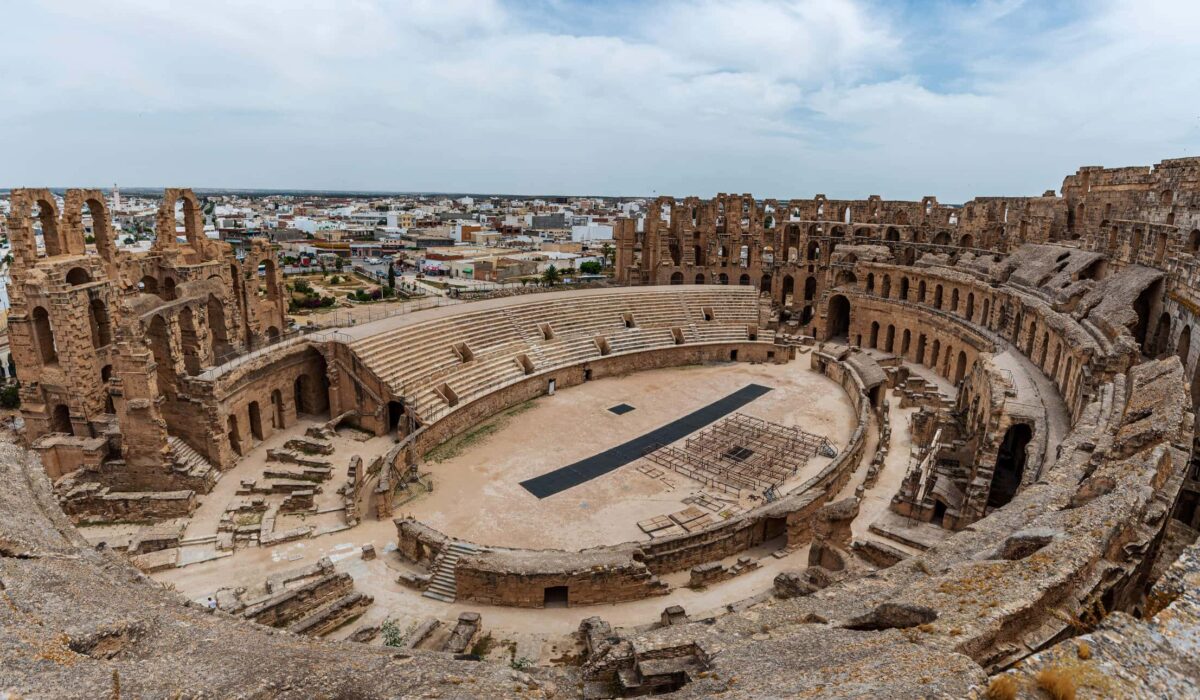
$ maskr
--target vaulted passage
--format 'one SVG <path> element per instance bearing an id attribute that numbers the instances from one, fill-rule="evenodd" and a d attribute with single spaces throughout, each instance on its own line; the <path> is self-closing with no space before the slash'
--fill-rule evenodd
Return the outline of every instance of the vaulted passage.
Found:
<path id="1" fill-rule="evenodd" d="M 1022 482 L 1026 460 L 1026 448 L 1032 437 L 1032 428 L 1025 424 L 1015 424 L 1007 430 L 999 448 L 996 465 L 992 478 L 987 504 L 989 508 L 999 508 L 1010 502 L 1017 492 Z"/>

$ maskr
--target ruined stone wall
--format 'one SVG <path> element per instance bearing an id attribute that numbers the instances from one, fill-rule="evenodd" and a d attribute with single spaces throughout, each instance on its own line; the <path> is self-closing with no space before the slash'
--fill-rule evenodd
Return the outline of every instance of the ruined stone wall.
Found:
<path id="1" fill-rule="evenodd" d="M 109 444 L 121 446 L 107 456 L 140 468 L 157 464 L 168 477 L 168 436 L 176 435 L 205 455 L 214 436 L 196 431 L 194 416 L 210 409 L 187 391 L 187 382 L 204 370 L 279 336 L 284 326 L 283 283 L 266 242 L 255 242 L 248 263 L 239 262 L 228 245 L 205 237 L 200 203 L 189 190 L 167 189 L 158 212 L 155 241 L 149 252 L 136 253 L 118 249 L 103 194 L 95 190 L 67 190 L 61 213 L 52 194 L 46 190 L 14 189 L 8 227 L 14 250 L 10 289 L 12 306 L 10 332 L 18 376 L 24 379 L 21 392 L 26 441 L 52 434 L 85 441 L 116 432 Z M 95 254 L 89 254 L 82 223 L 85 208 L 92 217 Z M 56 470 L 65 473 L 85 465 L 65 463 L 67 451 L 57 447 Z M 176 204 L 181 204 L 184 242 L 177 240 Z M 38 249 L 35 230 L 40 230 L 45 245 Z M 268 263 L 259 274 L 258 262 Z"/>

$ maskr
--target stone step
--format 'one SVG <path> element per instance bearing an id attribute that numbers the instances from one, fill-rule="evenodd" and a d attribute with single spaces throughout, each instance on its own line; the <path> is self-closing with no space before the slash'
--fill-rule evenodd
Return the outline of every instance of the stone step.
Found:
<path id="1" fill-rule="evenodd" d="M 422 593 L 423 597 L 432 599 L 447 603 L 453 603 L 456 601 L 456 597 L 449 596 L 428 590 L 427 590 Z"/>

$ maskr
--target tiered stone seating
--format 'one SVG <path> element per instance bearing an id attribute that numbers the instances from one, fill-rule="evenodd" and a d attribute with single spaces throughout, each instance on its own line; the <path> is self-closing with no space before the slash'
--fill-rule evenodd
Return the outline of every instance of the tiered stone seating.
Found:
<path id="1" fill-rule="evenodd" d="M 658 288 L 607 294 L 561 296 L 464 313 L 391 329 L 353 343 L 356 354 L 398 395 L 404 395 L 427 419 L 451 409 L 442 386 L 450 387 L 458 406 L 528 376 L 518 356 L 526 355 L 535 373 L 572 365 L 594 358 L 676 345 L 673 329 L 679 328 L 685 343 L 746 341 L 758 320 L 757 296 L 751 288 L 712 287 Z M 773 334 L 759 334 L 758 340 L 770 342 Z M 460 349 L 468 349 L 466 361 Z"/>

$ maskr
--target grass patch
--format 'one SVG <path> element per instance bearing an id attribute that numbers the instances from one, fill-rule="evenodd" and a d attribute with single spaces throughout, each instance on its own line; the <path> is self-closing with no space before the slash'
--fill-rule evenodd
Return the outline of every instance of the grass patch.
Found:
<path id="1" fill-rule="evenodd" d="M 234 517 L 234 522 L 239 526 L 244 526 L 261 524 L 263 516 L 263 513 L 259 512 L 252 513 L 240 514 Z"/>
<path id="2" fill-rule="evenodd" d="M 534 401 L 530 400 L 507 410 L 463 433 L 450 439 L 426 453 L 425 457 L 426 461 L 437 462 L 442 462 L 458 456 L 465 450 L 483 441 L 506 426 L 512 418 L 533 408 Z"/>

